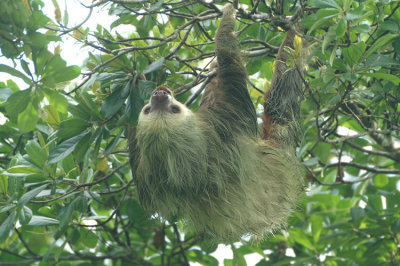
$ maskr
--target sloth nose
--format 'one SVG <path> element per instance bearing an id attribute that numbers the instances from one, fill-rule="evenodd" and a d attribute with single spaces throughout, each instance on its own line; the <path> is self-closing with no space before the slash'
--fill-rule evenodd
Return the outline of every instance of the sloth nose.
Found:
<path id="1" fill-rule="evenodd" d="M 167 91 L 163 90 L 157 90 L 153 93 L 152 98 L 152 102 L 157 103 L 155 104 L 163 103 L 169 100 L 170 96 Z"/>
<path id="2" fill-rule="evenodd" d="M 158 90 L 154 92 L 153 95 L 154 96 L 162 97 L 164 96 L 168 96 L 168 93 L 166 91 L 162 90 Z"/>

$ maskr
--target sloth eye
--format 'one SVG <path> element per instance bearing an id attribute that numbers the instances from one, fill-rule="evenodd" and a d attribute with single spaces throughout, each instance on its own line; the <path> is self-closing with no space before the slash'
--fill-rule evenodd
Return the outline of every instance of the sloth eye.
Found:
<path id="1" fill-rule="evenodd" d="M 175 113 L 180 113 L 180 108 L 179 107 L 174 105 L 174 106 L 171 107 L 172 112 Z"/>
<path id="2" fill-rule="evenodd" d="M 151 107 L 150 109 L 150 107 L 146 107 L 143 112 L 145 114 L 149 114 L 150 112 Z"/>

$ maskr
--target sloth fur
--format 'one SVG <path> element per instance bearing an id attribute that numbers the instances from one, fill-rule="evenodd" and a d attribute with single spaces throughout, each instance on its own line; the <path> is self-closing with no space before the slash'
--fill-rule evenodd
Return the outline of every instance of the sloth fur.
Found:
<path id="1" fill-rule="evenodd" d="M 277 63 L 277 67 L 284 68 L 288 71 L 276 71 L 281 77 L 275 77 L 267 100 L 280 101 L 284 100 L 286 106 L 290 107 L 287 115 L 275 114 L 281 104 L 274 102 L 273 108 L 265 108 L 264 123 L 259 134 L 255 109 L 248 93 L 246 84 L 247 74 L 241 59 L 238 41 L 234 33 L 235 17 L 235 9 L 229 4 L 223 8 L 223 16 L 215 40 L 217 60 L 217 75 L 206 87 L 199 112 L 194 113 L 184 105 L 174 99 L 170 90 L 162 85 L 154 91 L 149 104 L 144 107 L 139 117 L 137 128 L 133 127 L 129 128 L 131 166 L 142 206 L 151 214 L 156 214 L 171 221 L 181 219 L 194 228 L 198 232 L 203 233 L 218 241 L 236 241 L 247 234 L 262 237 L 266 234 L 282 227 L 286 219 L 294 209 L 301 189 L 301 175 L 293 147 L 293 122 L 298 113 L 298 93 L 292 91 L 301 91 L 301 82 L 290 82 L 291 87 L 285 88 L 287 84 L 283 78 L 292 80 L 301 78 L 298 70 L 290 72 L 284 63 Z M 278 57 L 285 53 L 281 47 Z"/>

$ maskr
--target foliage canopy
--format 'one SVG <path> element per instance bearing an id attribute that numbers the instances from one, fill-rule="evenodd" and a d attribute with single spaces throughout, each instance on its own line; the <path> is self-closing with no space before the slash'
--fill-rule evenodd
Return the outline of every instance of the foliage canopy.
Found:
<path id="1" fill-rule="evenodd" d="M 148 219 L 140 206 L 128 166 L 126 126 L 137 122 L 138 114 L 154 88 L 160 83 L 174 89 L 178 99 L 196 110 L 201 99 L 201 85 L 210 75 L 207 62 L 215 56 L 213 40 L 220 15 L 221 1 L 125 0 L 98 0 L 80 8 L 93 12 L 104 7 L 115 18 L 109 29 L 98 24 L 96 29 L 85 28 L 86 18 L 80 25 L 69 25 L 69 13 L 60 8 L 57 1 L 27 0 L 1 0 L 0 5 L 0 45 L 2 61 L 0 71 L 9 74 L 12 78 L 0 81 L 0 107 L 3 123 L 0 127 L 0 263 L 22 265 L 40 261 L 42 265 L 53 265 L 55 261 L 70 265 L 94 262 L 101 264 L 175 265 L 196 262 L 206 265 L 218 265 L 217 260 L 211 254 L 218 245 L 182 229 L 183 225 Z M 242 0 L 239 6 L 237 29 L 247 64 L 251 97 L 257 107 L 262 103 L 262 91 L 268 90 L 276 52 L 288 26 L 298 24 L 304 47 L 304 55 L 294 53 L 293 60 L 303 55 L 306 59 L 305 80 L 305 100 L 302 106 L 302 126 L 304 130 L 297 153 L 305 168 L 307 189 L 297 212 L 291 217 L 287 229 L 270 236 L 257 246 L 246 243 L 232 245 L 233 259 L 225 259 L 225 265 L 245 265 L 245 254 L 258 253 L 264 258 L 256 265 L 285 265 L 292 262 L 302 264 L 353 265 L 400 264 L 400 104 L 400 0 L 298 0 L 276 1 Z M 65 34 L 71 36 L 84 47 L 91 47 L 83 66 L 69 66 L 61 54 Z M 56 11 L 53 18 L 43 12 L 44 5 L 53 5 Z M 118 31 L 120 25 L 131 25 L 133 30 L 129 34 Z M 138 80 L 139 75 L 145 75 L 148 80 Z"/>

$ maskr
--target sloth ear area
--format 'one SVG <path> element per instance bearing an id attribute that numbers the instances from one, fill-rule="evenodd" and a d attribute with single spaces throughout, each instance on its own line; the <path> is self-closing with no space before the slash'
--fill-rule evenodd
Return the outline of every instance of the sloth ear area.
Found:
<path id="1" fill-rule="evenodd" d="M 181 112 L 181 108 L 177 105 L 173 105 L 172 107 L 171 105 L 171 109 L 172 113 L 175 113 L 176 114 Z"/>
<path id="2" fill-rule="evenodd" d="M 143 108 L 143 114 L 147 115 L 148 114 L 149 114 L 151 110 L 151 106 L 146 106 L 148 107 Z"/>

